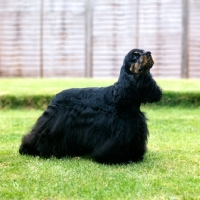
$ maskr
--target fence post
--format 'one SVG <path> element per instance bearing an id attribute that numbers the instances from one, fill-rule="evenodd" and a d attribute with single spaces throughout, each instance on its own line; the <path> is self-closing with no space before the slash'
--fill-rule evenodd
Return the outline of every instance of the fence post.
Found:
<path id="1" fill-rule="evenodd" d="M 43 78 L 44 74 L 43 73 L 43 60 L 44 62 L 43 57 L 43 24 L 44 12 L 43 14 L 44 10 L 44 0 L 41 0 L 40 9 L 40 78 Z"/>
<path id="2" fill-rule="evenodd" d="M 182 0 L 182 53 L 181 62 L 182 60 L 181 69 L 181 78 L 188 78 L 188 47 L 188 24 L 189 10 L 188 5 L 189 7 L 188 0 Z"/>
<path id="3" fill-rule="evenodd" d="M 93 75 L 93 61 L 92 63 L 93 57 L 93 23 L 93 0 L 86 0 L 85 3 L 86 3 L 85 8 L 86 6 L 85 13 L 85 77 L 92 77 Z"/>

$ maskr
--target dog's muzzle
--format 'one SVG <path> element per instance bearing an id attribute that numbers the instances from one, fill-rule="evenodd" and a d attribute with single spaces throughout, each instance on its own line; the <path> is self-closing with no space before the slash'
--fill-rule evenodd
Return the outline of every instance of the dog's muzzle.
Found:
<path id="1" fill-rule="evenodd" d="M 149 50 L 148 52 L 144 52 L 140 58 L 140 64 L 138 70 L 138 72 L 146 71 L 153 67 L 154 63 L 154 61 L 151 55 L 151 53 Z"/>

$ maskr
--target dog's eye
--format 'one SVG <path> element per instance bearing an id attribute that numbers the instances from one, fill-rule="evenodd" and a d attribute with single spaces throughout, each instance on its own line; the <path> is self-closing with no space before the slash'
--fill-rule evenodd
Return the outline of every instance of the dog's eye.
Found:
<path id="1" fill-rule="evenodd" d="M 138 53 L 134 53 L 132 58 L 135 59 L 139 57 L 139 54 Z"/>

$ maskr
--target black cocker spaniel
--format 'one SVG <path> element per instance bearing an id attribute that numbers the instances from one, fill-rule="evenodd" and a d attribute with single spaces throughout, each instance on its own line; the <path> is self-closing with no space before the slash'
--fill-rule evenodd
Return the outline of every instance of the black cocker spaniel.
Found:
<path id="1" fill-rule="evenodd" d="M 145 115 L 140 110 L 141 103 L 147 103 L 158 102 L 162 96 L 162 91 L 150 74 L 150 70 L 154 63 L 151 52 L 138 49 L 132 49 L 125 57 L 120 73 L 118 81 L 113 85 L 108 87 L 96 88 L 68 89 L 61 92 L 55 96 L 45 111 L 39 118 L 30 132 L 24 136 L 19 150 L 20 154 L 25 154 L 47 158 L 53 156 L 58 158 L 70 156 L 71 157 L 89 155 L 93 157 L 97 162 L 109 164 L 116 164 L 134 162 L 142 160 L 147 149 L 148 130 Z"/>

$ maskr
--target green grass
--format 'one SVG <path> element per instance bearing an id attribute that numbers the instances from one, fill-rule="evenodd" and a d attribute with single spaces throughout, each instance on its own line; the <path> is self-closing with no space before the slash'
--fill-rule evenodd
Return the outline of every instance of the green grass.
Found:
<path id="1" fill-rule="evenodd" d="M 49 95 L 55 94 L 65 89 L 74 87 L 77 88 L 88 87 L 88 86 L 92 87 L 96 87 L 107 86 L 112 84 L 118 80 L 116 79 L 93 79 L 87 78 L 89 79 L 83 78 L 68 78 L 64 79 L 64 78 L 57 79 L 51 78 L 47 79 L 27 78 L 29 79 L 17 78 L 6 79 L 2 78 L 4 79 L 0 79 L 0 95 L 13 95 L 11 94 L 20 95 L 36 95 L 40 94 Z"/>
<path id="2" fill-rule="evenodd" d="M 143 162 L 137 164 L 133 163 L 128 165 L 107 166 L 96 163 L 89 159 L 80 158 L 54 159 L 43 159 L 19 155 L 18 150 L 22 135 L 25 134 L 34 123 L 53 96 L 57 93 L 64 89 L 74 87 L 94 87 L 105 86 L 113 84 L 118 79 L 0 79 L 0 108 L 4 108 L 0 112 L 0 199 L 92 199 L 129 199 L 140 200 L 151 199 L 187 200 L 200 199 L 200 172 L 199 168 L 200 164 L 200 139 L 199 135 L 200 125 L 200 109 L 198 108 L 200 104 L 200 80 L 157 80 L 164 92 L 164 100 L 158 105 L 164 105 L 166 106 L 141 107 L 147 114 L 150 133 L 148 148 L 149 150 Z M 39 110 L 35 110 L 32 108 L 43 108 Z M 171 105 L 179 105 L 174 107 Z"/>
<path id="3" fill-rule="evenodd" d="M 76 78 L 56 79 L 51 78 L 47 79 L 35 79 L 31 78 L 27 79 L 17 78 L 13 78 L 7 79 L 1 78 L 0 81 L 0 95 L 4 95 L 13 94 L 17 95 L 50 94 L 55 94 L 67 88 L 76 87 L 98 87 L 111 85 L 118 80 L 117 79 L 103 79 L 105 78 L 99 79 L 89 79 L 91 78 L 85 79 Z M 196 79 L 180 79 L 182 80 L 174 79 L 158 79 L 157 81 L 164 91 L 193 92 L 199 92 L 200 90 L 200 80 Z"/>
<path id="4" fill-rule="evenodd" d="M 0 166 L 1 170 L 0 177 L 0 199 L 101 199 L 123 199 L 146 200 L 159 199 L 187 200 L 200 199 L 200 172 L 199 168 L 200 164 L 200 139 L 199 135 L 200 125 L 200 110 L 193 108 L 189 109 L 177 107 L 143 107 L 142 109 L 147 113 L 150 135 L 148 147 L 149 150 L 143 162 L 135 164 L 111 166 L 103 165 L 96 163 L 89 159 L 80 158 L 56 159 L 41 159 L 37 157 L 19 156 L 18 149 L 22 135 L 25 134 L 42 112 L 42 110 L 1 110 L 0 115 Z"/>

